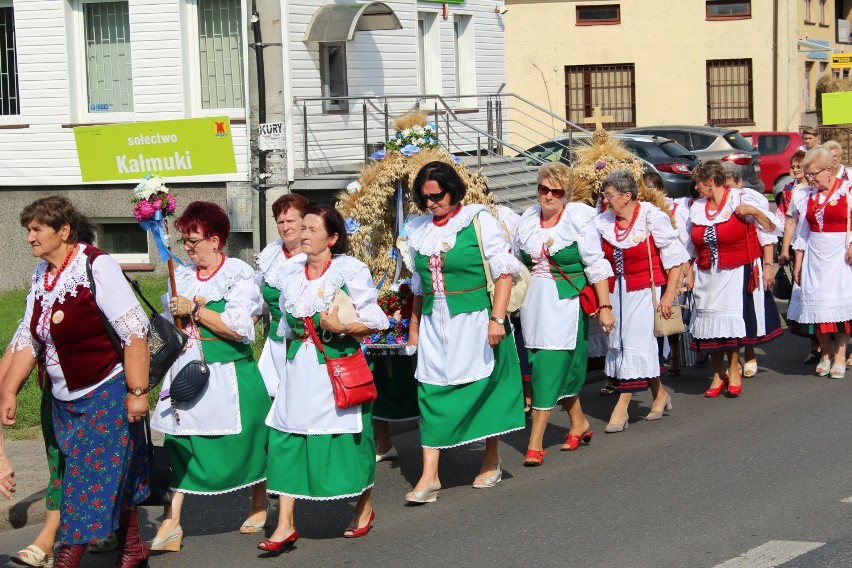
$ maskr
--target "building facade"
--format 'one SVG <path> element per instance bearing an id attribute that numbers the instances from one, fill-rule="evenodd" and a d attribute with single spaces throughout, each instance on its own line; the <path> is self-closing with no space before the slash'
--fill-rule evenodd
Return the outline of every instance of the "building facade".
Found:
<path id="1" fill-rule="evenodd" d="M 597 106 L 615 119 L 605 125 L 609 128 L 671 124 L 716 125 L 751 130 L 795 130 L 812 120 L 813 90 L 819 76 L 829 70 L 830 52 L 842 50 L 850 35 L 838 34 L 838 29 L 848 29 L 848 11 L 831 0 L 690 0 L 675 2 L 662 0 L 604 1 L 570 0 L 543 2 L 532 0 L 506 0 L 510 12 L 506 15 L 509 88 L 577 124 Z"/>

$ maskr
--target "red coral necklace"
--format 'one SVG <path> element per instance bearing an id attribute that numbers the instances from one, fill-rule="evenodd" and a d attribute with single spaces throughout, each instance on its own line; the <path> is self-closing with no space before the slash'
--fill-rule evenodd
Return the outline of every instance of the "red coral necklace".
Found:
<path id="1" fill-rule="evenodd" d="M 710 213 L 709 204 L 709 198 L 705 203 L 705 215 L 708 220 L 712 221 L 722 212 L 725 207 L 731 189 L 726 186 L 721 200 L 717 208 L 713 214 Z"/>
<path id="2" fill-rule="evenodd" d="M 330 258 L 324 267 L 318 278 L 322 277 L 327 271 L 331 267 L 332 259 Z M 309 265 L 306 261 L 305 266 L 305 276 L 308 281 L 312 280 L 308 272 L 309 268 Z"/>
<path id="3" fill-rule="evenodd" d="M 224 253 L 220 253 L 221 260 L 219 264 L 214 271 L 207 276 L 204 277 L 200 275 L 200 268 L 196 267 L 196 276 L 198 280 L 204 282 L 208 281 L 214 277 L 220 270 L 223 266 L 225 262 L 226 257 Z"/>
<path id="4" fill-rule="evenodd" d="M 56 273 L 52 283 L 48 283 L 49 277 L 49 266 L 44 273 L 44 289 L 48 292 L 52 291 L 56 286 L 61 275 L 65 270 L 77 248 L 76 244 L 72 245 L 62 264 Z"/>
<path id="5" fill-rule="evenodd" d="M 634 206 L 634 210 L 631 218 L 627 226 L 623 229 L 618 226 L 620 222 L 616 217 L 616 221 L 614 225 L 614 236 L 618 242 L 624 241 L 630 232 L 638 218 L 640 209 L 640 205 L 637 201 Z"/>
<path id="6" fill-rule="evenodd" d="M 441 227 L 446 225 L 449 221 L 451 219 L 458 214 L 461 209 L 461 205 L 458 205 L 456 209 L 452 212 L 447 215 L 443 218 L 439 220 L 433 216 L 432 222 L 437 226 Z"/>
<path id="7" fill-rule="evenodd" d="M 552 228 L 558 225 L 562 217 L 566 207 L 567 206 L 563 205 L 558 214 L 555 221 L 552 226 L 547 228 Z M 543 213 L 540 213 L 540 227 L 545 228 L 544 226 Z"/>

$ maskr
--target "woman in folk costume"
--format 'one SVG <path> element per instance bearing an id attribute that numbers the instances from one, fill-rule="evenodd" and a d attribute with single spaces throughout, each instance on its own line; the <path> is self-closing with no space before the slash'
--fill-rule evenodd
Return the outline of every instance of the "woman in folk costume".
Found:
<path id="1" fill-rule="evenodd" d="M 264 380 L 268 393 L 272 398 L 276 395 L 284 370 L 286 359 L 286 349 L 283 338 L 277 333 L 282 314 L 279 306 L 280 290 L 283 285 L 279 278 L 283 264 L 300 257 L 301 247 L 301 228 L 302 220 L 309 206 L 309 201 L 301 195 L 291 193 L 279 197 L 272 205 L 272 211 L 280 238 L 268 244 L 258 255 L 256 260 L 258 281 L 270 318 L 269 333 L 258 361 L 258 365 Z"/>
<path id="2" fill-rule="evenodd" d="M 94 239 L 94 229 L 67 198 L 55 196 L 40 199 L 27 206 L 19 216 L 34 256 L 42 259 L 34 271 L 23 320 L 11 342 L 12 361 L 2 387 L 0 413 L 4 425 L 15 423 L 18 393 L 38 358 L 43 389 L 52 391 L 42 399 L 51 406 L 43 409 L 43 419 L 52 416 L 52 423 L 42 425 L 46 436 L 54 436 L 59 460 L 51 459 L 51 479 L 62 488 L 54 503 L 59 510 L 58 535 L 60 546 L 54 558 L 51 537 L 46 551 L 30 546 L 14 560 L 26 565 L 72 568 L 80 565 L 88 543 L 116 532 L 122 552 L 115 565 L 124 568 L 147 565 L 149 551 L 139 533 L 136 506 L 148 496 L 148 461 L 141 421 L 148 410 L 148 375 L 147 318 L 114 259 L 90 244 Z M 64 473 L 53 468 L 64 462 Z"/>
<path id="3" fill-rule="evenodd" d="M 371 496 L 375 473 L 375 452 L 371 416 L 371 402 L 338 408 L 325 361 L 355 354 L 360 348 L 359 339 L 387 328 L 389 321 L 377 303 L 377 292 L 368 267 L 362 262 L 348 255 L 349 246 L 344 219 L 336 209 L 326 206 L 311 206 L 303 219 L 302 250 L 306 256 L 283 265 L 279 278 L 282 283 L 280 306 L 283 315 L 279 332 L 288 339 L 286 371 L 267 421 L 270 428 L 268 492 L 279 495 L 279 522 L 273 533 L 258 545 L 260 549 L 276 555 L 290 548 L 299 538 L 294 521 L 295 500 L 332 500 L 358 497 L 355 514 L 342 536 L 350 538 L 367 535 L 375 516 Z M 336 297 L 349 296 L 356 313 L 355 321 L 341 323 L 339 305 L 331 306 Z"/>
<path id="4" fill-rule="evenodd" d="M 467 189 L 454 167 L 437 160 L 426 164 L 418 173 L 413 184 L 413 199 L 420 209 L 431 212 L 410 221 L 408 232 L 415 268 L 412 278 L 412 290 L 416 295 L 409 331 L 409 345 L 418 345 L 417 378 L 419 382 L 420 424 L 424 463 L 421 477 L 405 500 L 414 503 L 434 502 L 441 487 L 438 472 L 439 450 L 483 440 L 487 442 L 480 471 L 473 484 L 475 488 L 493 487 L 503 479 L 498 450 L 499 434 L 524 428 L 522 389 L 517 353 L 507 321 L 507 308 L 513 276 L 521 271 L 521 264 L 510 252 L 510 246 L 498 221 L 481 205 L 461 205 Z M 488 260 L 495 287 L 493 303 L 488 293 L 483 256 Z"/>
<path id="5" fill-rule="evenodd" d="M 568 203 L 574 180 L 569 168 L 561 163 L 549 163 L 540 167 L 538 173 L 539 204 L 528 209 L 522 216 L 517 235 L 520 258 L 532 273 L 531 286 L 521 308 L 521 321 L 526 332 L 524 338 L 532 371 L 532 426 L 524 466 L 538 466 L 544 462 L 543 436 L 553 408 L 560 401 L 570 416 L 572 426 L 560 450 L 571 451 L 578 449 L 581 442 L 588 444 L 593 434 L 581 408 L 578 394 L 585 382 L 588 356 L 587 333 L 589 318 L 580 305 L 580 291 L 588 284 L 593 286 L 599 305 L 597 313 L 606 332 L 615 324 L 609 297 L 608 279 L 613 273 L 609 263 L 604 257 L 599 236 L 594 223 L 595 209 L 582 203 Z"/>
<path id="6" fill-rule="evenodd" d="M 690 253 L 695 259 L 695 282 L 694 289 L 695 311 L 690 330 L 693 337 L 692 349 L 710 352 L 714 368 L 714 374 L 710 387 L 704 395 L 717 398 L 726 386 L 730 396 L 741 395 L 742 379 L 738 353 L 740 347 L 762 345 L 781 335 L 780 319 L 774 301 L 764 293 L 763 263 L 762 246 L 777 241 L 778 230 L 776 217 L 766 208 L 766 199 L 753 191 L 724 186 L 726 175 L 721 163 L 715 159 L 696 166 L 693 174 L 700 197 L 690 208 Z M 726 353 L 730 361 L 726 372 L 724 360 Z"/>
<path id="7" fill-rule="evenodd" d="M 651 411 L 645 420 L 656 420 L 662 418 L 664 410 L 672 410 L 671 397 L 661 385 L 657 338 L 653 335 L 655 303 L 659 312 L 668 319 L 682 276 L 682 265 L 689 261 L 689 255 L 681 242 L 668 214 L 648 202 L 637 201 L 638 189 L 636 180 L 625 170 L 615 170 L 603 180 L 601 195 L 610 207 L 597 217 L 595 223 L 602 240 L 602 249 L 616 276 L 611 279 L 610 290 L 616 324 L 610 335 L 610 348 L 606 358 L 606 375 L 617 378 L 619 398 L 605 431 L 609 433 L 620 432 L 628 426 L 628 407 L 633 393 L 651 389 L 653 396 Z M 652 298 L 652 280 L 655 287 L 666 286 L 660 298 Z"/>
<path id="8" fill-rule="evenodd" d="M 172 468 L 171 483 L 171 504 L 165 508 L 163 521 L 152 544 L 152 550 L 179 551 L 183 535 L 180 519 L 185 494 L 214 495 L 251 487 L 252 496 L 249 515 L 240 528 L 241 532 L 256 532 L 265 525 L 267 504 L 265 485 L 268 428 L 263 423 L 271 403 L 251 349 L 256 322 L 260 315 L 262 300 L 253 268 L 239 259 L 226 257 L 224 250 L 230 227 L 227 213 L 215 203 L 197 201 L 189 204 L 184 212 L 173 224 L 182 236 L 180 240 L 191 262 L 176 269 L 177 296 L 169 300 L 171 314 L 183 318 L 190 341 L 165 380 L 157 407 L 152 417 L 152 427 L 166 434 L 164 445 L 168 450 Z M 186 363 L 204 359 L 209 369 L 208 383 L 192 402 L 173 402 L 169 395 L 172 380 Z"/>
<path id="9" fill-rule="evenodd" d="M 852 183 L 847 179 L 833 175 L 831 153 L 824 148 L 816 148 L 807 152 L 801 166 L 811 185 L 809 189 L 793 194 L 794 207 L 800 214 L 793 246 L 795 252 L 794 281 L 801 286 L 801 301 L 798 321 L 804 332 L 816 334 L 821 346 L 822 356 L 816 368 L 816 375 L 844 378 L 846 366 L 846 347 L 852 327 L 852 249 L 850 245 L 850 191 Z"/>

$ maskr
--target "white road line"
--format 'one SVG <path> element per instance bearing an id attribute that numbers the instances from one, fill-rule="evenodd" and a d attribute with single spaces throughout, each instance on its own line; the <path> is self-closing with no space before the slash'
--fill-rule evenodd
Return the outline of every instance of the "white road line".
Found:
<path id="1" fill-rule="evenodd" d="M 713 568 L 773 568 L 824 545 L 826 543 L 789 541 L 770 541 L 753 549 L 738 557 L 717 565 Z"/>
<path id="2" fill-rule="evenodd" d="M 848 497 L 848 498 L 843 499 L 839 502 L 846 503 L 852 503 L 852 497 Z"/>

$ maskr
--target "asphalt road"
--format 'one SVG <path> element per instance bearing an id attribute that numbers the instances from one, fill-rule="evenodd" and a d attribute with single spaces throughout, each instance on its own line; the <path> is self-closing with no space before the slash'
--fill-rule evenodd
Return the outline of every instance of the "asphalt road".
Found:
<path id="1" fill-rule="evenodd" d="M 546 438 L 550 451 L 542 468 L 522 468 L 525 433 L 506 436 L 501 451 L 505 471 L 504 481 L 492 490 L 473 490 L 469 485 L 476 474 L 481 446 L 468 446 L 443 453 L 441 475 L 443 486 L 438 502 L 418 507 L 405 506 L 402 498 L 419 476 L 420 460 L 417 431 L 402 433 L 394 438 L 401 455 L 396 461 L 378 464 L 374 501 L 377 514 L 373 530 L 364 538 L 353 540 L 339 538 L 353 511 L 353 502 L 298 502 L 295 521 L 302 537 L 294 550 L 276 559 L 259 558 L 255 545 L 264 537 L 236 533 L 248 507 L 247 491 L 216 497 L 188 497 L 183 522 L 185 534 L 183 551 L 152 557 L 152 567 L 297 565 L 301 567 L 363 566 L 392 567 L 460 566 L 488 568 L 510 566 L 757 568 L 768 567 L 852 567 L 852 501 L 852 471 L 849 406 L 852 399 L 852 369 L 845 380 L 818 378 L 801 362 L 806 350 L 806 341 L 786 335 L 759 354 L 760 373 L 745 383 L 741 398 L 704 399 L 703 392 L 709 382 L 709 368 L 688 368 L 681 377 L 663 380 L 672 393 L 674 408 L 661 422 L 643 422 L 651 401 L 646 393 L 630 406 L 630 427 L 623 433 L 604 435 L 603 429 L 614 399 L 597 396 L 601 382 L 588 384 L 581 398 L 596 434 L 590 445 L 572 453 L 557 450 L 567 431 L 567 414 L 556 412 Z M 31 542 L 39 525 L 0 533 L 0 565 L 9 565 L 8 555 Z M 159 511 L 151 508 L 142 512 L 144 536 L 153 536 Z M 115 554 L 87 555 L 85 566 L 111 567 Z"/>

